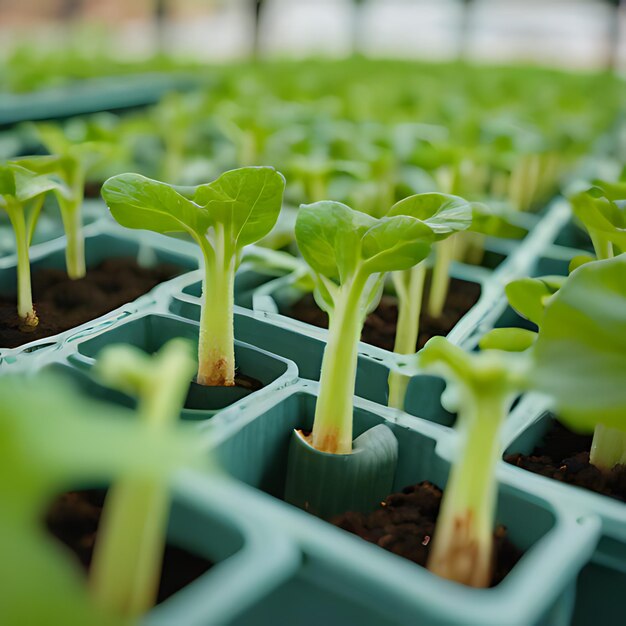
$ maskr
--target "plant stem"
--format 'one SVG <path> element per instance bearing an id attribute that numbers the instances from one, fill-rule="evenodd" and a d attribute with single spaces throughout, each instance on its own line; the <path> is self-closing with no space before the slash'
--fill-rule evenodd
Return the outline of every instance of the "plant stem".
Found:
<path id="1" fill-rule="evenodd" d="M 365 285 L 365 279 L 357 272 L 353 279 L 344 283 L 339 290 L 333 311 L 330 317 L 328 341 L 324 351 L 320 381 L 319 396 L 317 401 L 312 436 L 312 444 L 317 450 L 338 454 L 347 454 L 352 451 L 353 401 L 359 343 L 363 320 L 359 305 Z"/>
<path id="2" fill-rule="evenodd" d="M 495 476 L 495 466 L 501 454 L 500 426 L 506 414 L 507 396 L 496 389 L 482 388 L 464 398 L 460 418 L 461 428 L 467 428 L 465 446 L 458 461 L 453 465 L 443 498 L 427 568 L 445 578 L 476 587 L 488 587 L 492 579 L 493 525 L 497 487 Z"/>
<path id="3" fill-rule="evenodd" d="M 398 354 L 412 354 L 416 351 L 417 341 L 419 334 L 419 325 L 425 276 L 425 264 L 423 261 L 410 269 L 400 272 L 393 272 L 392 277 L 398 297 L 398 317 L 394 347 L 394 352 Z M 406 391 L 411 377 L 392 371 L 388 377 L 389 393 L 388 406 L 404 410 Z"/>
<path id="4" fill-rule="evenodd" d="M 450 279 L 450 267 L 454 257 L 456 236 L 452 235 L 436 244 L 436 256 L 433 270 L 428 303 L 428 312 L 431 317 L 435 318 L 439 318 L 443 311 L 448 294 Z"/>
<path id="5" fill-rule="evenodd" d="M 83 195 L 81 192 L 79 199 L 64 203 L 66 205 L 61 212 L 64 228 L 66 235 L 66 254 L 65 252 L 67 274 L 70 279 L 75 280 L 82 278 L 86 275 L 85 254 L 84 239 L 82 231 L 82 222 L 81 207 L 83 200 Z"/>
<path id="6" fill-rule="evenodd" d="M 111 488 L 106 499 L 94 552 L 89 581 L 96 604 L 104 610 L 123 616 L 138 617 L 154 605 L 157 594 L 169 508 L 169 484 L 161 477 L 133 477 L 123 479 Z M 139 396 L 139 417 L 149 429 L 169 429 L 178 419 L 188 386 L 188 378 L 179 374 L 183 363 L 170 359 L 164 362 Z"/>
<path id="7" fill-rule="evenodd" d="M 590 456 L 590 463 L 603 471 L 610 471 L 615 465 L 626 463 L 626 432 L 622 430 L 607 427 L 601 424 L 595 426 Z"/>
<path id="8" fill-rule="evenodd" d="M 216 225 L 215 250 L 209 249 L 203 244 L 205 267 L 199 337 L 199 367 L 197 381 L 200 385 L 213 386 L 235 386 L 234 328 L 234 314 L 233 310 L 234 296 L 235 258 L 226 248 L 223 225 Z"/>
<path id="9" fill-rule="evenodd" d="M 593 230 L 588 230 L 589 235 L 593 245 L 598 260 L 604 260 L 613 258 L 613 246 L 610 240 L 597 231 Z"/>
<path id="10" fill-rule="evenodd" d="M 29 252 L 29 234 L 23 209 L 17 205 L 9 203 L 6 209 L 14 231 L 17 256 L 17 309 L 18 315 L 23 321 L 22 329 L 26 331 L 33 330 L 37 326 L 39 321 L 33 306 L 32 297 L 31 278 Z"/>

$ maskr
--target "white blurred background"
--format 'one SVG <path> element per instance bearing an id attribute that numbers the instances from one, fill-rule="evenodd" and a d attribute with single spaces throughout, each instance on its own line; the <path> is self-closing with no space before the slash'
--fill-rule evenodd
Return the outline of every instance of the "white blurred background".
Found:
<path id="1" fill-rule="evenodd" d="M 431 59 L 450 59 L 463 55 L 470 59 L 503 62 L 514 60 L 577 68 L 617 67 L 622 73 L 626 67 L 626 8 L 617 1 L 598 0 L 363 0 L 265 0 L 262 4 L 259 22 L 258 49 L 262 56 L 346 56 L 356 47 L 360 53 L 373 56 Z M 68 40 L 68 30 L 83 32 L 82 45 L 95 45 L 105 39 L 115 55 L 133 59 L 150 56 L 159 49 L 178 56 L 220 61 L 248 56 L 254 47 L 256 0 L 0 0 L 0 55 L 27 41 L 42 46 L 54 46 Z"/>

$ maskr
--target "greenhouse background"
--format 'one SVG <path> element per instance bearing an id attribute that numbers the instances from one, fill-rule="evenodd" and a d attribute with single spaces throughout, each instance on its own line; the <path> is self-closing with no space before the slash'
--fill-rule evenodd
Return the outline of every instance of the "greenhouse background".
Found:
<path id="1" fill-rule="evenodd" d="M 514 59 L 569 67 L 596 68 L 612 64 L 623 69 L 626 62 L 626 39 L 622 34 L 626 29 L 626 11 L 619 9 L 619 1 L 593 0 L 361 0 L 262 0 L 259 30 L 259 52 L 264 56 L 344 56 L 356 50 L 367 55 L 446 60 L 462 55 L 469 59 L 502 62 Z M 1 0 L 0 5 L 0 52 L 5 55 L 16 46 L 26 45 L 44 48 L 67 42 L 68 32 L 86 49 L 109 45 L 116 56 L 128 59 L 145 57 L 158 51 L 210 60 L 224 60 L 244 57 L 250 53 L 255 27 L 255 0 L 137 0 L 126 2 L 119 0 Z M 75 31 L 83 31 L 82 38 Z"/>

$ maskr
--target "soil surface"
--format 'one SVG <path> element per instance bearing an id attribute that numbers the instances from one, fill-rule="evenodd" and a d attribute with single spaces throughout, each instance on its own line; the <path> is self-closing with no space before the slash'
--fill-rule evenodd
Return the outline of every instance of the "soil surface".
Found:
<path id="1" fill-rule="evenodd" d="M 610 497 L 626 502 L 626 465 L 618 465 L 608 472 L 603 472 L 589 463 L 589 454 L 593 437 L 574 433 L 554 419 L 551 428 L 530 455 L 512 454 L 505 456 L 505 461 L 532 472 L 563 482 L 585 488 Z"/>
<path id="2" fill-rule="evenodd" d="M 420 318 L 420 330 L 416 349 L 421 349 L 431 337 L 439 335 L 446 336 L 458 322 L 476 303 L 480 296 L 481 289 L 479 284 L 452 278 L 443 314 L 438 318 L 432 318 L 426 312 L 429 290 L 428 283 L 425 288 L 424 301 Z M 362 341 L 393 352 L 398 312 L 396 296 L 384 295 L 378 307 L 366 320 L 361 337 Z M 301 321 L 323 328 L 328 328 L 328 316 L 316 304 L 312 294 L 308 294 L 295 303 L 287 315 Z"/>
<path id="3" fill-rule="evenodd" d="M 16 297 L 0 298 L 0 347 L 11 348 L 64 331 L 96 318 L 143 295 L 158 284 L 179 274 L 183 271 L 180 267 L 169 264 L 161 264 L 151 268 L 142 268 L 131 258 L 107 259 L 96 267 L 89 269 L 86 278 L 70 281 L 64 269 L 47 268 L 38 270 L 32 275 L 32 283 L 34 307 L 39 318 L 39 325 L 31 333 L 20 330 L 21 321 L 16 312 Z"/>
<path id="4" fill-rule="evenodd" d="M 385 549 L 425 567 L 428 558 L 442 497 L 442 491 L 430 482 L 426 482 L 404 488 L 401 492 L 389 495 L 377 510 L 368 514 L 348 512 L 336 517 L 332 521 L 335 525 Z M 521 557 L 523 553 L 506 538 L 506 529 L 499 525 L 494 532 L 495 564 L 492 586 L 497 585 L 509 572 Z"/>
<path id="5" fill-rule="evenodd" d="M 106 492 L 105 490 L 86 490 L 66 493 L 57 498 L 48 511 L 46 523 L 50 532 L 73 552 L 87 573 L 90 566 L 97 529 Z M 213 563 L 174 546 L 166 545 L 157 602 L 160 603 L 187 585 L 207 571 Z"/>

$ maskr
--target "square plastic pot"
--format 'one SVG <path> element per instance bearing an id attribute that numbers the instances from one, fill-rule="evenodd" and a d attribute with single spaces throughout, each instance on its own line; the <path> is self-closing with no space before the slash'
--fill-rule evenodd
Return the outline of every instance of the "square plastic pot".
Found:
<path id="1" fill-rule="evenodd" d="M 87 268 L 96 266 L 106 259 L 125 257 L 136 257 L 150 263 L 168 263 L 179 266 L 182 274 L 198 267 L 197 254 L 195 248 L 186 242 L 174 240 L 154 233 L 129 231 L 106 221 L 100 221 L 85 228 L 85 251 Z M 40 350 L 54 345 L 59 341 L 78 331 L 99 325 L 102 320 L 113 319 L 125 313 L 136 311 L 152 299 L 155 293 L 167 286 L 170 281 L 165 281 L 146 294 L 95 319 L 67 331 L 24 344 L 16 348 L 0 350 L 0 355 L 8 357 Z M 37 246 L 31 254 L 31 269 L 34 273 L 39 268 L 65 268 L 65 238 Z M 15 296 L 17 286 L 16 279 L 16 261 L 14 255 L 0 259 L 0 293 L 4 296 Z"/>
<path id="2" fill-rule="evenodd" d="M 319 520 L 279 500 L 284 488 L 288 446 L 292 428 L 308 428 L 312 424 L 317 384 L 303 382 L 275 394 L 275 402 L 259 405 L 235 422 L 229 422 L 226 411 L 213 420 L 216 458 L 230 475 L 259 491 L 256 497 L 275 513 L 276 522 L 302 544 L 307 566 L 290 585 L 242 618 L 249 623 L 311 623 L 302 604 L 289 598 L 303 598 L 308 585 L 325 590 L 320 605 L 336 613 L 338 601 L 343 607 L 338 614 L 357 616 L 366 624 L 393 623 L 461 624 L 568 624 L 573 608 L 575 578 L 592 553 L 600 532 L 600 520 L 592 515 L 580 516 L 555 500 L 545 497 L 541 489 L 531 492 L 508 481 L 506 468 L 499 467 L 499 489 L 497 521 L 508 527 L 510 539 L 526 553 L 504 581 L 495 588 L 483 590 L 472 589 L 440 579 L 424 569 Z M 355 437 L 378 423 L 385 423 L 392 429 L 399 442 L 399 458 L 394 490 L 426 479 L 444 488 L 450 464 L 436 453 L 437 446 L 449 437 L 449 429 L 357 399 L 355 406 Z"/>
<path id="3" fill-rule="evenodd" d="M 175 316 L 143 312 L 117 321 L 110 325 L 105 325 L 100 331 L 83 333 L 70 337 L 65 346 L 61 347 L 54 356 L 57 361 L 65 361 L 77 368 L 87 369 L 92 367 L 99 352 L 108 345 L 122 343 L 134 346 L 150 354 L 156 352 L 169 340 L 175 338 L 185 338 L 197 345 L 199 330 L 198 324 Z M 243 411 L 249 403 L 257 401 L 259 396 L 294 382 L 298 374 L 296 365 L 287 360 L 245 343 L 235 340 L 235 360 L 238 370 L 259 381 L 264 387 L 260 390 L 253 392 L 236 387 L 228 388 L 202 386 L 192 381 L 182 417 L 189 420 L 207 419 L 224 408 L 235 405 Z M 93 395 L 127 404 L 122 395 L 106 390 L 77 371 L 74 376 L 83 387 Z"/>
<path id="4" fill-rule="evenodd" d="M 236 503 L 237 495 L 222 478 L 209 475 L 195 476 L 196 489 L 190 489 L 183 473 L 174 489 L 168 532 L 168 542 L 189 552 L 210 560 L 214 565 L 204 574 L 150 611 L 141 623 L 147 626 L 168 626 L 181 623 L 187 626 L 205 626 L 209 624 L 230 624 L 248 607 L 255 604 L 293 574 L 300 562 L 300 554 L 292 543 L 286 540 L 261 521 L 245 514 Z M 215 485 L 221 485 L 221 490 L 215 491 Z"/>

